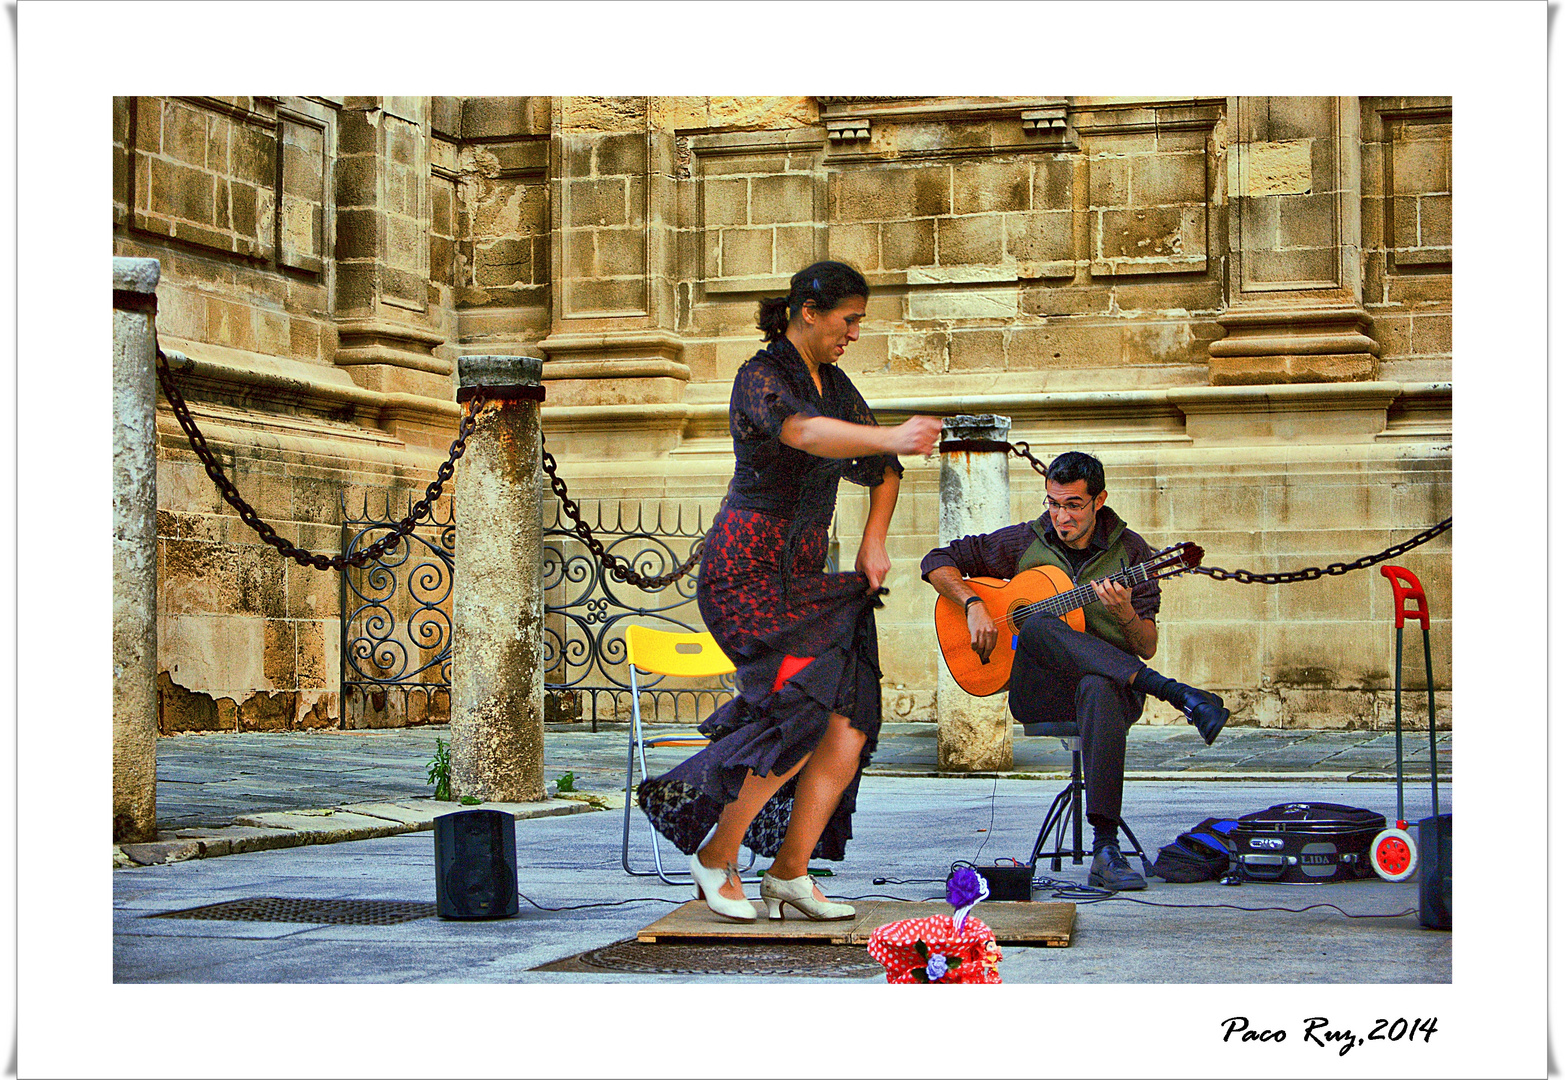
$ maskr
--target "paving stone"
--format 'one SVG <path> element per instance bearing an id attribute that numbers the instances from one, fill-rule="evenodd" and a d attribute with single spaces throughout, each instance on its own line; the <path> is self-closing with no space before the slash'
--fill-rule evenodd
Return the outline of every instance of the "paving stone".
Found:
<path id="1" fill-rule="evenodd" d="M 136 865 L 144 866 L 155 865 L 182 861 L 200 856 L 200 846 L 196 841 L 182 840 L 161 840 L 147 843 L 122 844 L 119 849 Z"/>
<path id="2" fill-rule="evenodd" d="M 267 813 L 239 816 L 234 819 L 236 824 L 265 828 L 289 830 L 307 836 L 312 843 L 355 840 L 391 835 L 405 830 L 400 825 L 381 819 L 333 809 L 329 810 L 298 810 L 279 813 Z"/>

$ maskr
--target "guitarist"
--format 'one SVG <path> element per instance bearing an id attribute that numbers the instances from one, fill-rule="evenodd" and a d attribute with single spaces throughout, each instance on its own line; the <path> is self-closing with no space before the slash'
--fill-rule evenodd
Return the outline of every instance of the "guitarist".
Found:
<path id="1" fill-rule="evenodd" d="M 1077 585 L 1090 582 L 1100 601 L 1085 608 L 1086 633 L 1075 631 L 1062 619 L 1040 614 L 1026 620 L 1019 635 L 1009 689 L 1009 708 L 1022 724 L 1075 721 L 1080 727 L 1088 820 L 1093 830 L 1093 855 L 1088 884 L 1114 890 L 1145 889 L 1146 880 L 1119 851 L 1118 840 L 1128 727 L 1140 717 L 1147 693 L 1179 708 L 1210 745 L 1230 715 L 1219 696 L 1169 679 L 1144 664 L 1157 651 L 1160 590 L 1155 579 L 1129 587 L 1103 578 L 1152 557 L 1151 547 L 1108 506 L 1103 467 L 1093 455 L 1071 450 L 1053 459 L 1046 473 L 1046 510 L 1039 518 L 982 535 L 963 537 L 928 553 L 921 563 L 921 575 L 944 597 L 966 607 L 972 647 L 985 660 L 998 643 L 997 625 L 964 577 L 1013 578 L 1019 571 L 1046 563 L 1061 568 Z"/>

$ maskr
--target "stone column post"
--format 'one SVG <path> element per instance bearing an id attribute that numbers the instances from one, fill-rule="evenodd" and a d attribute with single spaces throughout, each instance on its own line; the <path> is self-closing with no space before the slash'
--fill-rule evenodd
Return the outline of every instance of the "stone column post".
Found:
<path id="1" fill-rule="evenodd" d="M 527 802 L 547 799 L 543 778 L 543 691 L 540 487 L 541 483 L 541 431 L 537 406 L 542 397 L 542 359 L 518 356 L 465 356 L 458 359 L 458 400 L 466 400 L 480 386 L 494 404 L 484 408 L 458 464 L 456 487 L 460 520 L 454 590 L 451 725 L 452 794 L 457 797 L 472 795 L 486 801 Z"/>
<path id="2" fill-rule="evenodd" d="M 156 447 L 156 288 L 160 275 L 160 263 L 150 258 L 114 258 L 113 263 L 114 312 L 113 403 L 113 837 L 116 842 L 156 840 L 156 743 L 158 732 L 156 677 L 157 646 Z"/>
<path id="3" fill-rule="evenodd" d="M 992 531 L 1011 523 L 1008 454 L 1003 447 L 962 446 L 974 440 L 1007 441 L 1011 424 L 1010 417 L 991 415 L 961 415 L 945 419 L 942 429 L 941 464 L 939 496 L 939 541 L 942 546 L 961 536 Z M 938 666 L 937 698 L 938 738 L 938 768 L 943 771 L 986 771 L 1011 769 L 1013 762 L 1011 722 L 1003 693 L 986 698 L 972 697 L 959 688 L 942 662 Z"/>

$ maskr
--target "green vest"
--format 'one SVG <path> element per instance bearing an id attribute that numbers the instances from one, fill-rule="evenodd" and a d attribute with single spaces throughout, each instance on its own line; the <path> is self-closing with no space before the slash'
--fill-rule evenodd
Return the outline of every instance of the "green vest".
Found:
<path id="1" fill-rule="evenodd" d="M 1122 542 L 1125 523 L 1105 507 L 1109 522 L 1105 521 L 1105 512 L 1100 512 L 1092 543 L 1095 547 L 1100 537 L 1098 530 L 1110 523 L 1107 535 L 1108 545 L 1087 561 L 1078 572 L 1073 572 L 1071 565 L 1057 545 L 1061 543 L 1052 528 L 1045 528 L 1048 522 L 1047 511 L 1030 524 L 1036 537 L 1022 555 L 1018 564 L 1018 572 L 1045 564 L 1058 567 L 1077 585 L 1106 577 L 1130 564 Z M 1083 609 L 1087 632 L 1127 652 L 1134 653 L 1120 625 L 1101 602 L 1095 599 Z"/>

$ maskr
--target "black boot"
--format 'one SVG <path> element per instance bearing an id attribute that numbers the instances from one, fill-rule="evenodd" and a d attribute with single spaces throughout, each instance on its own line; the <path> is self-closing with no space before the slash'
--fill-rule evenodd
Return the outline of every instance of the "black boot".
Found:
<path id="1" fill-rule="evenodd" d="M 1196 728 L 1208 745 L 1212 744 L 1231 714 L 1218 695 L 1176 681 L 1144 667 L 1131 682 L 1132 686 L 1178 708 Z"/>

